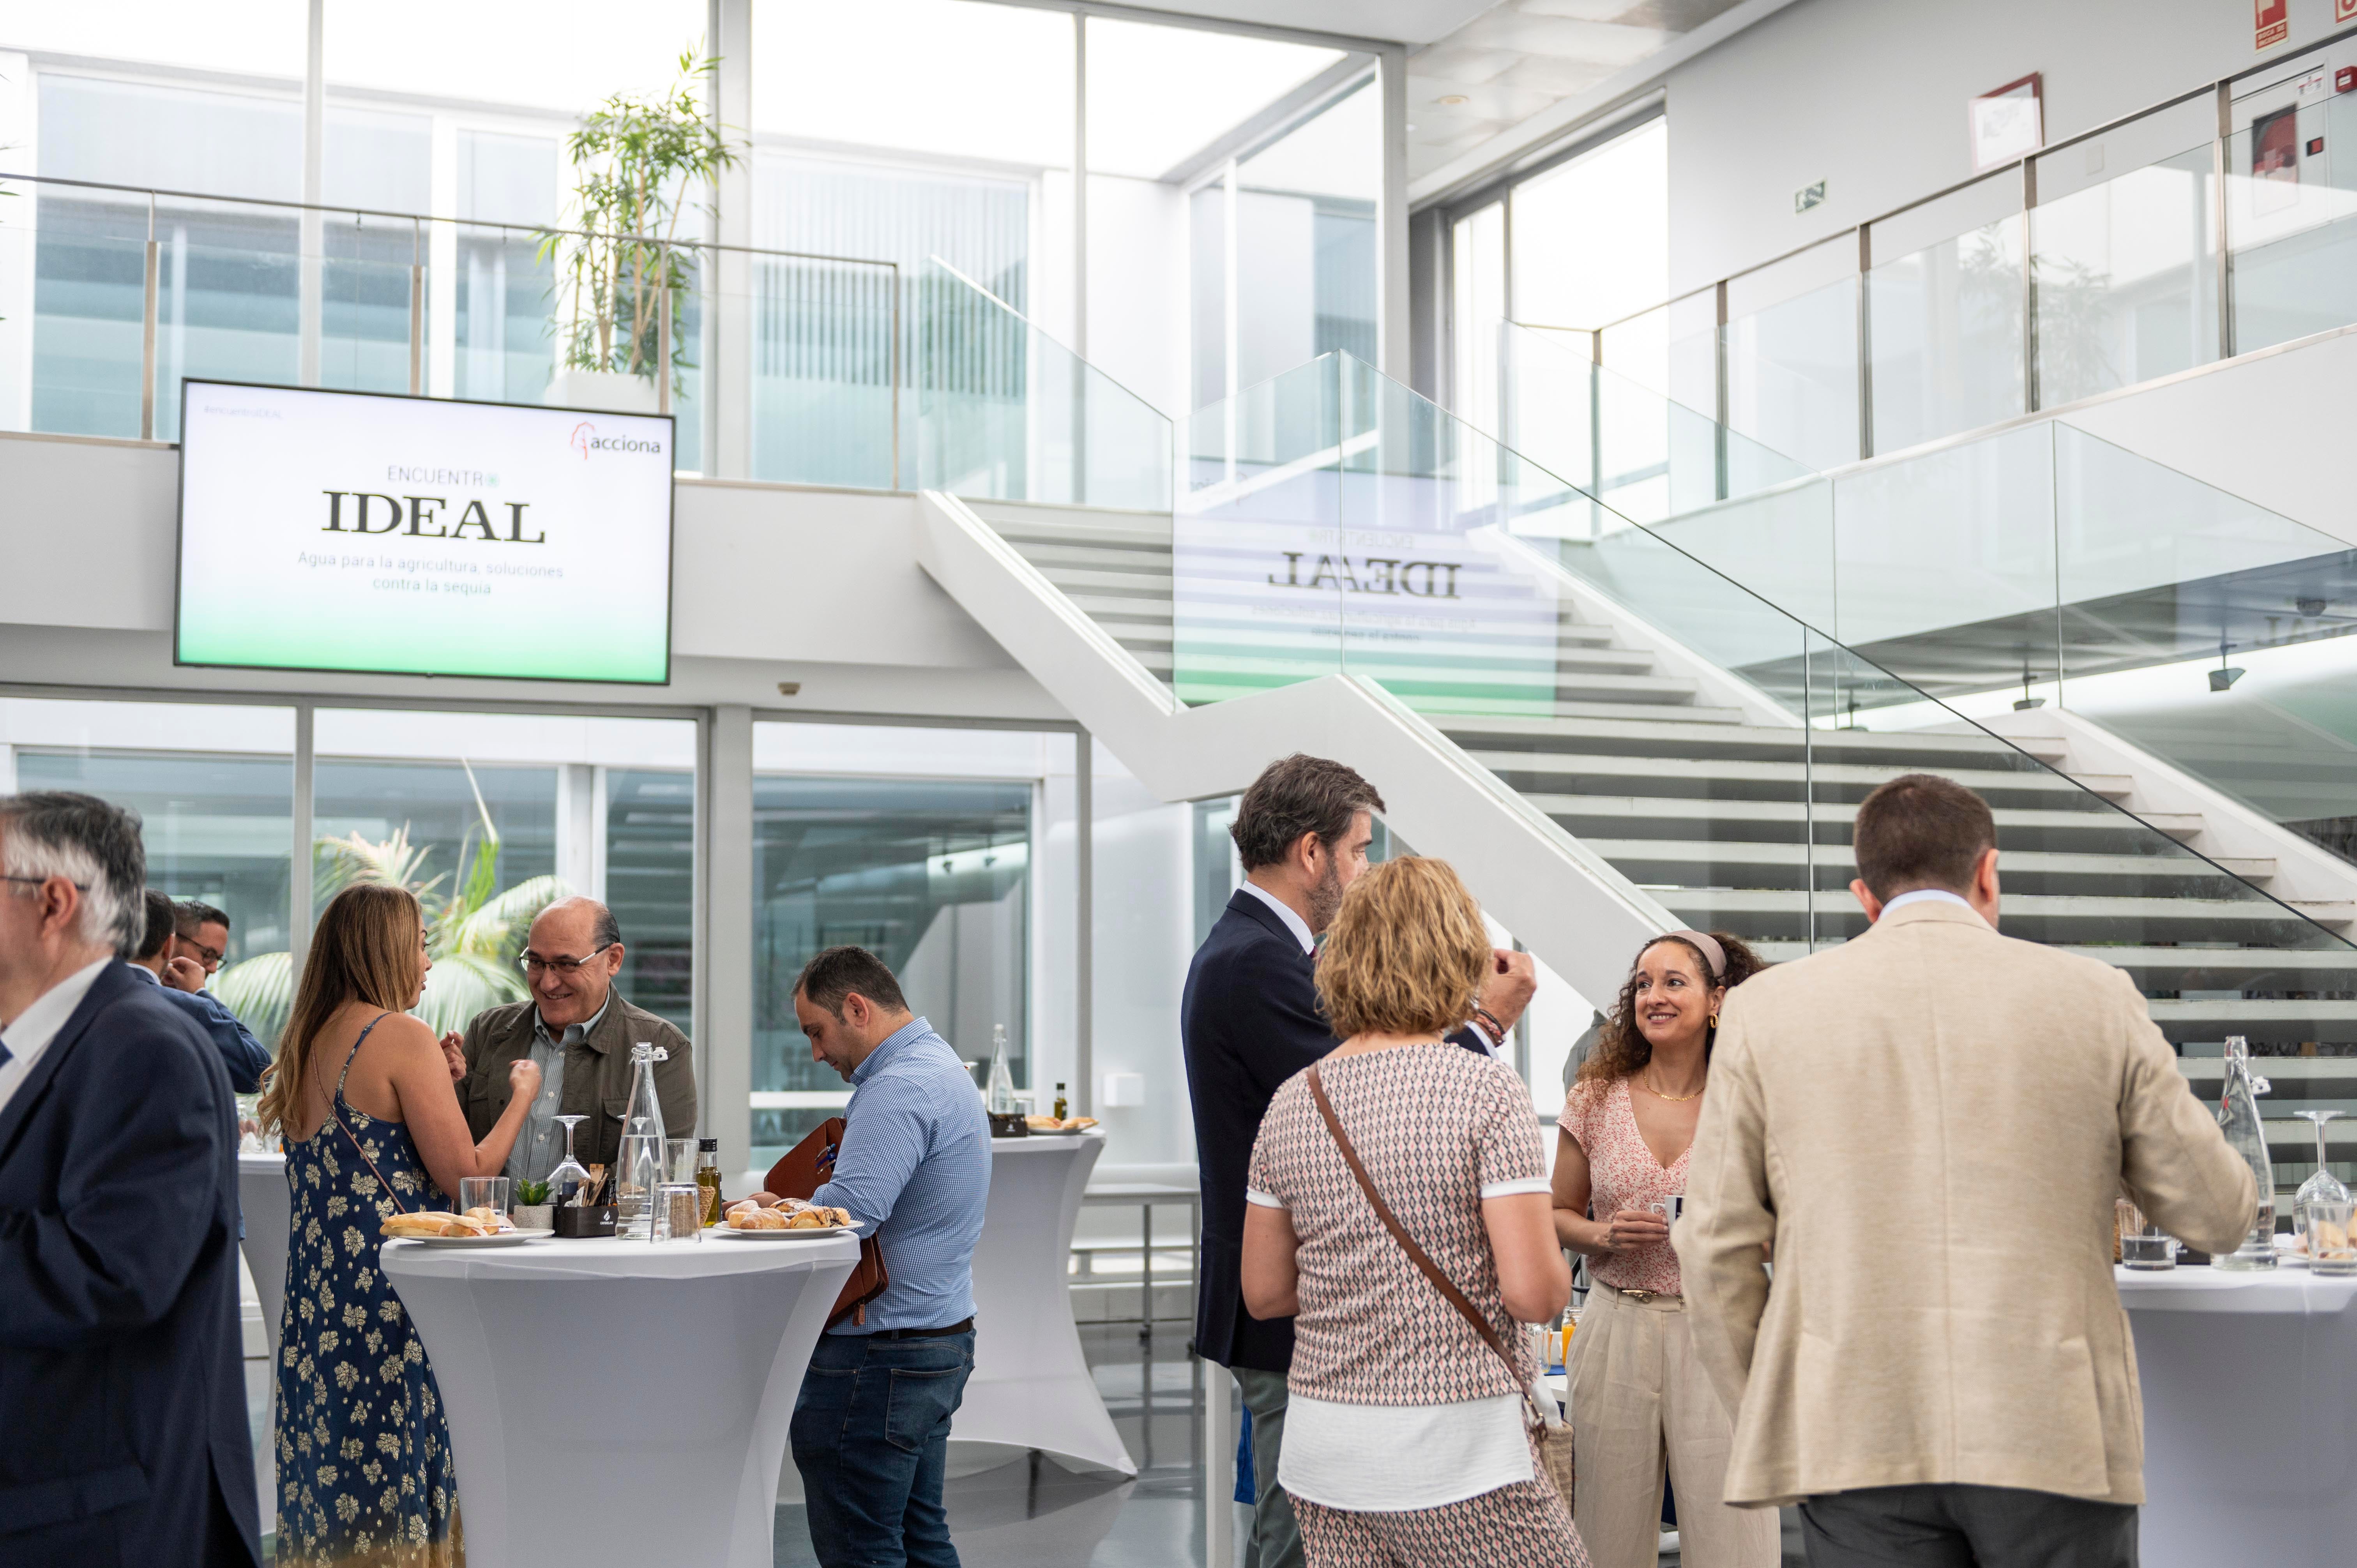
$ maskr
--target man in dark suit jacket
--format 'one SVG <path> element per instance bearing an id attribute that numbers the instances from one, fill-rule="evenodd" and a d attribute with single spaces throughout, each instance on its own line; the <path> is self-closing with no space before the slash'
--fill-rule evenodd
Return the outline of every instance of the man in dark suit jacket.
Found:
<path id="1" fill-rule="evenodd" d="M 136 817 L 87 795 L 44 791 L 0 799 L 0 1568 L 124 1562 L 150 1568 L 258 1564 L 258 1510 L 243 1398 L 237 1282 L 235 1109 L 223 1065 L 197 1024 L 119 961 L 139 945 L 145 867 Z"/>
<path id="2" fill-rule="evenodd" d="M 1381 797 L 1364 779 L 1341 763 L 1295 754 L 1266 768 L 1243 796 L 1232 831 L 1246 876 L 1192 961 L 1182 998 L 1181 1028 L 1197 1142 L 1203 1209 L 1195 1349 L 1232 1370 L 1251 1416 L 1255 1490 L 1254 1526 L 1244 1568 L 1299 1568 L 1303 1552 L 1289 1501 L 1276 1481 L 1294 1335 L 1291 1318 L 1255 1320 L 1243 1308 L 1240 1274 L 1246 1169 L 1260 1123 L 1277 1088 L 1338 1044 L 1318 1004 L 1314 984 L 1314 939 L 1331 920 L 1350 883 L 1364 871 Z M 1472 1025 L 1451 1038 L 1463 1047 L 1493 1055 L 1533 994 L 1535 970 L 1528 955 L 1500 950 Z"/>
<path id="3" fill-rule="evenodd" d="M 240 1094 L 258 1093 L 261 1075 L 271 1066 L 272 1056 L 227 1006 L 204 989 L 206 972 L 198 961 L 170 953 L 175 933 L 176 907 L 169 897 L 151 887 L 145 894 L 145 930 L 144 940 L 129 961 L 134 970 L 155 979 L 166 999 L 191 1016 L 220 1052 L 233 1092 Z"/>

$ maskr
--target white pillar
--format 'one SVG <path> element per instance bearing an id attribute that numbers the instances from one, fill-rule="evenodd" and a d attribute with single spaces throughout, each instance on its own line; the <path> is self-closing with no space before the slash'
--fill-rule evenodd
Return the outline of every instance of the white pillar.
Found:
<path id="1" fill-rule="evenodd" d="M 701 469 L 708 478 L 751 478 L 751 365 L 754 336 L 751 260 L 742 251 L 716 252 L 704 280 L 703 392 L 704 443 Z M 733 141 L 749 142 L 751 128 L 751 0 L 709 0 L 706 48 L 721 63 L 708 81 L 711 117 Z M 715 246 L 753 244 L 751 147 L 741 147 L 742 162 L 720 174 L 712 191 L 705 239 Z"/>
<path id="2" fill-rule="evenodd" d="M 1383 187 L 1378 216 L 1378 370 L 1405 386 L 1411 379 L 1411 353 L 1407 144 L 1407 53 L 1402 46 L 1389 45 L 1380 50 L 1378 75 L 1382 100 Z"/>
<path id="3" fill-rule="evenodd" d="M 748 705 L 725 704 L 716 707 L 703 725 L 705 737 L 697 779 L 699 799 L 697 892 L 695 1047 L 702 1064 L 700 1134 L 719 1138 L 721 1169 L 739 1172 L 750 1165 L 750 1061 L 753 1027 L 753 877 L 752 718 Z"/>
<path id="4" fill-rule="evenodd" d="M 322 200 L 324 138 L 324 0 L 308 0 L 304 106 L 301 201 L 307 204 L 300 219 L 298 269 L 298 384 L 318 386 L 322 319 L 322 274 L 323 223 L 316 206 Z"/>

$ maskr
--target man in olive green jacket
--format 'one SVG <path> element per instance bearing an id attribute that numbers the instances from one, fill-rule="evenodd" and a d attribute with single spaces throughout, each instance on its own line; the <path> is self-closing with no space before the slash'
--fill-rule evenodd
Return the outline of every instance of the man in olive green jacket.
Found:
<path id="1" fill-rule="evenodd" d="M 683 1139 L 695 1134 L 698 1105 L 689 1039 L 673 1025 L 615 994 L 613 982 L 626 954 L 618 926 L 607 906 L 587 897 L 570 897 L 547 907 L 533 922 L 522 958 L 533 1000 L 488 1009 L 442 1042 L 471 1132 L 479 1139 L 487 1134 L 509 1103 L 508 1064 L 527 1057 L 541 1064 L 543 1085 L 503 1173 L 519 1180 L 544 1180 L 565 1153 L 560 1116 L 581 1115 L 573 1147 L 582 1165 L 613 1165 L 632 1085 L 631 1046 L 650 1042 L 669 1054 L 653 1069 L 667 1135 Z"/>

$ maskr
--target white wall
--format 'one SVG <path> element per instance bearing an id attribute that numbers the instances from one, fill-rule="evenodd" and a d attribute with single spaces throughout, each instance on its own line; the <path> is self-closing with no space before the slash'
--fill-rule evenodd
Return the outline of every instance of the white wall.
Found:
<path id="1" fill-rule="evenodd" d="M 1669 73 L 1671 276 L 1674 294 L 1705 285 L 1970 177 L 1966 100 L 2035 71 L 2040 71 L 2049 143 L 2299 49 L 2333 31 L 2331 0 L 2289 0 L 2290 39 L 2261 55 L 2253 49 L 2253 7 L 2244 0 L 1983 0 L 1968 5 L 1877 0 L 1800 0 Z M 1793 212 L 1793 193 L 1819 178 L 1828 181 L 1827 202 L 1803 216 Z"/>

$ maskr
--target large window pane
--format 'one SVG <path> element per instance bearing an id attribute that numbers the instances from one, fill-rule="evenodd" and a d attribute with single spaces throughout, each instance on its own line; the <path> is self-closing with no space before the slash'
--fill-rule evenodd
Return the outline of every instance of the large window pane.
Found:
<path id="1" fill-rule="evenodd" d="M 1478 430 L 1502 433 L 1500 332 L 1505 317 L 1504 202 L 1492 202 L 1455 221 L 1451 235 L 1451 316 L 1453 412 Z"/>
<path id="2" fill-rule="evenodd" d="M 227 912 L 231 928 L 223 972 L 227 995 L 267 1044 L 274 1038 L 277 1015 L 248 1006 L 236 983 L 241 966 L 275 963 L 282 978 L 287 943 L 292 828 L 292 709 L 225 705 L 0 699 L 0 789 L 65 789 L 94 794 L 141 813 L 149 885 L 179 898 L 200 899 Z"/>
<path id="3" fill-rule="evenodd" d="M 1517 186 L 1512 192 L 1512 309 L 1515 319 L 1534 325 L 1593 329 L 1660 304 L 1668 294 L 1666 120 L 1658 117 L 1619 138 Z"/>
<path id="4" fill-rule="evenodd" d="M 1038 736 L 761 724 L 755 728 L 755 1028 L 752 1074 L 754 1166 L 763 1167 L 845 1102 L 849 1088 L 828 1068 L 813 1062 L 792 1007 L 792 985 L 804 963 L 820 949 L 846 942 L 869 948 L 896 972 L 912 1010 L 930 1020 L 965 1060 L 986 1063 L 995 1026 L 1005 1026 L 1017 1088 L 1032 1085 L 1032 866 L 1043 737 Z M 890 768 L 894 776 L 825 776 L 846 763 Z"/>
<path id="5" fill-rule="evenodd" d="M 1370 81 L 1237 166 L 1235 206 L 1236 349 L 1240 385 L 1256 384 L 1328 351 L 1341 350 L 1373 364 L 1376 357 L 1375 219 L 1381 190 L 1380 95 Z"/>
<path id="6" fill-rule="evenodd" d="M 434 917 L 436 966 L 419 1012 L 438 1028 L 461 1028 L 479 1010 L 527 995 L 516 961 L 531 917 L 554 898 L 576 892 L 608 903 L 622 929 L 626 965 L 616 984 L 632 1003 L 670 1018 L 691 1034 L 694 725 L 690 721 L 322 708 L 316 717 L 314 908 L 355 875 L 388 876 L 417 890 Z M 462 933 L 458 917 L 488 908 L 494 917 Z"/>

